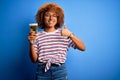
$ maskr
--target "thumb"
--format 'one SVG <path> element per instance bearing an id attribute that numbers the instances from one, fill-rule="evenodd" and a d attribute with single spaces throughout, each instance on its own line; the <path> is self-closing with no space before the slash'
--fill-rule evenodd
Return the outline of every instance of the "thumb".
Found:
<path id="1" fill-rule="evenodd" d="M 66 25 L 64 25 L 64 29 L 67 29 Z"/>

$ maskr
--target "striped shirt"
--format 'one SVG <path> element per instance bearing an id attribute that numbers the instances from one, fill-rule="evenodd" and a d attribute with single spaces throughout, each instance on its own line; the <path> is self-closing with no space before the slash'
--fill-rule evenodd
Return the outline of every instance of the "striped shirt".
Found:
<path id="1" fill-rule="evenodd" d="M 55 30 L 57 31 L 46 33 L 48 32 L 42 31 L 38 32 L 37 35 L 36 40 L 36 44 L 34 44 L 35 50 L 38 54 L 38 61 L 41 62 L 46 63 L 45 71 L 46 73 L 47 69 L 48 71 L 51 65 L 51 63 L 54 64 L 60 65 L 60 63 L 65 63 L 67 52 L 69 47 L 71 47 L 75 48 L 75 45 L 73 41 L 69 38 L 62 36 L 61 35 L 61 30 L 59 29 Z"/>

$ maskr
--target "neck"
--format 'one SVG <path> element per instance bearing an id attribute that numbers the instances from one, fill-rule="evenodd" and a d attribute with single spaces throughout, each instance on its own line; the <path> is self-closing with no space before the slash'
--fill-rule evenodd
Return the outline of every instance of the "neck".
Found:
<path id="1" fill-rule="evenodd" d="M 44 31 L 47 32 L 53 32 L 57 29 L 54 28 L 51 28 L 45 27 Z"/>

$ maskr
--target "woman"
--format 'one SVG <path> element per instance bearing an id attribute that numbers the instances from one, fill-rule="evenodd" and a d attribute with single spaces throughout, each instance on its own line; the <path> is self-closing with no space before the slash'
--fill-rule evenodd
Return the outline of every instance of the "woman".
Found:
<path id="1" fill-rule="evenodd" d="M 67 29 L 65 25 L 64 24 L 64 29 L 60 29 L 62 26 L 64 22 L 64 13 L 62 9 L 58 4 L 52 3 L 47 3 L 43 5 L 39 8 L 39 9 L 36 15 L 36 20 L 40 28 L 43 28 L 43 31 L 41 31 L 36 34 L 31 32 L 29 36 L 28 35 L 28 39 L 30 43 L 30 55 L 32 62 L 38 62 L 38 67 L 36 75 L 36 80 L 68 80 L 67 77 L 67 73 L 65 65 L 66 55 L 69 47 L 77 48 L 78 49 L 82 51 L 86 50 L 85 49 L 85 46 L 83 42 L 78 38 L 70 31 Z M 32 40 L 36 40 L 36 41 L 33 45 Z"/>

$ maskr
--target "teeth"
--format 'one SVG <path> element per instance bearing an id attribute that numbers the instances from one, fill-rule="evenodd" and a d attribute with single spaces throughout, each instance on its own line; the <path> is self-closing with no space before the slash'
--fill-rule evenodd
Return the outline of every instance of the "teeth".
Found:
<path id="1" fill-rule="evenodd" d="M 54 23 L 51 21 L 49 21 L 49 23 Z"/>

